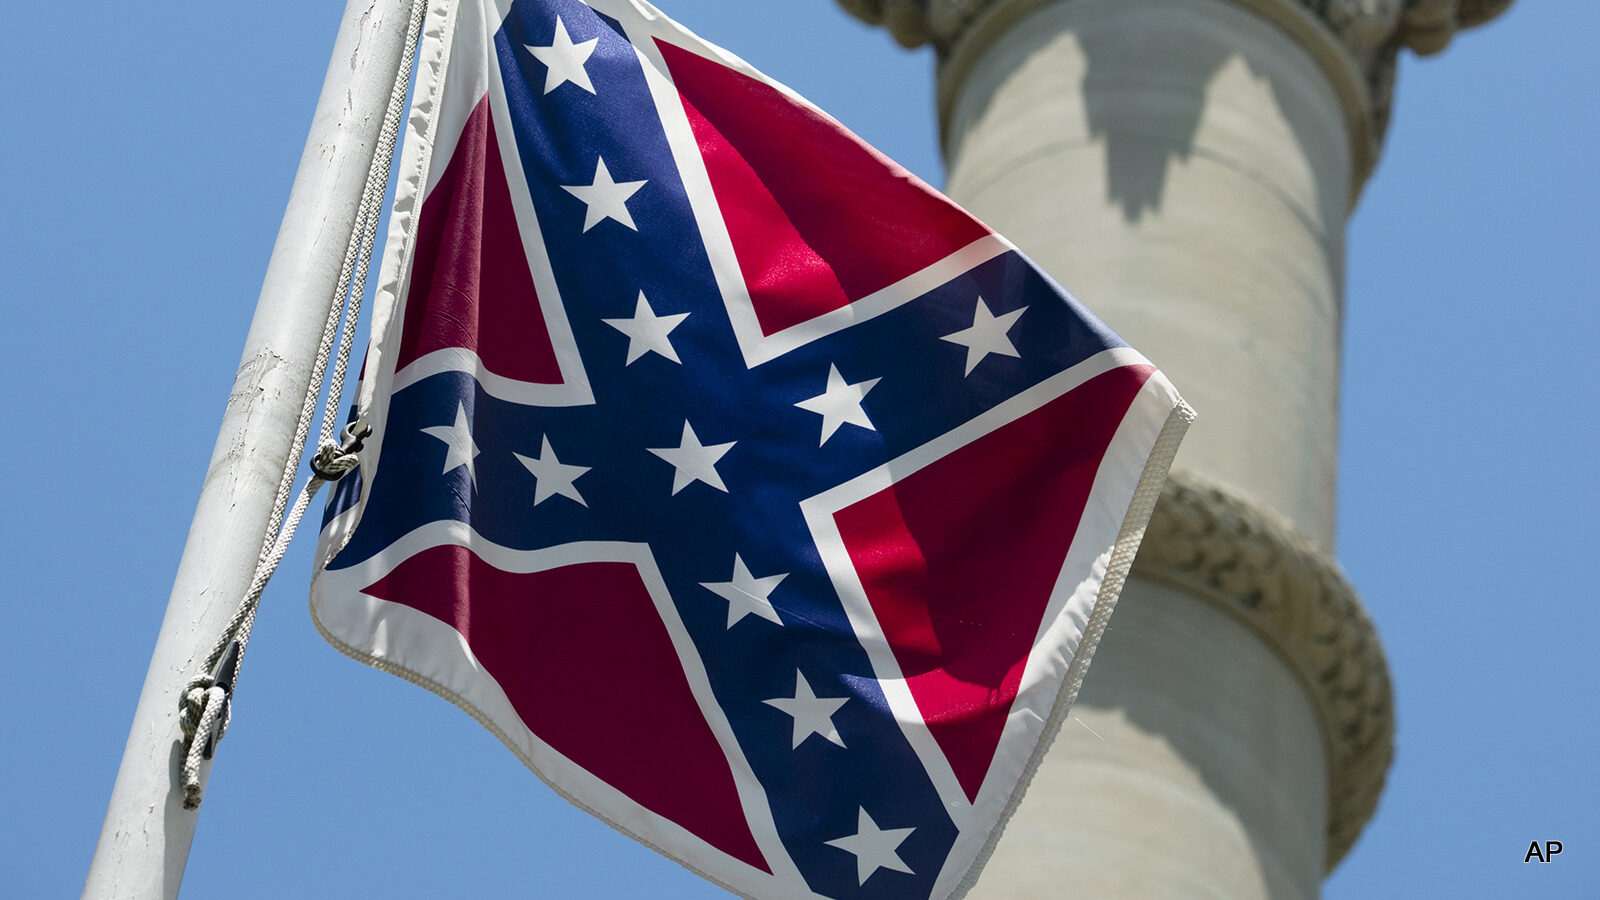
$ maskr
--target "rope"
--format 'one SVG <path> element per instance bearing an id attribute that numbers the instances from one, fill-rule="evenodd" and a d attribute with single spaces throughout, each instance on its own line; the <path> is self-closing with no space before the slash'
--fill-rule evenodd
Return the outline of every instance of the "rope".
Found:
<path id="1" fill-rule="evenodd" d="M 202 711 L 194 730 L 188 735 L 190 739 L 183 765 L 183 806 L 187 809 L 195 809 L 200 805 L 203 789 L 198 776 L 202 758 L 210 758 L 210 753 L 205 752 L 206 746 L 214 747 L 214 743 L 225 731 L 231 715 L 231 705 L 227 701 L 227 691 L 218 685 L 202 689 L 193 687 L 189 693 L 201 695 L 193 701 L 198 703 Z"/>
<path id="2" fill-rule="evenodd" d="M 264 588 L 275 571 L 312 499 L 324 484 L 336 480 L 358 464 L 362 441 L 371 431 L 358 415 L 335 442 L 338 414 L 376 239 L 376 234 L 414 64 L 417 44 L 427 4 L 413 0 L 401 62 L 366 178 L 334 296 L 339 302 L 330 305 L 290 450 L 269 517 L 254 573 L 242 600 L 205 661 L 202 673 L 190 680 L 180 696 L 180 721 L 187 743 L 182 770 L 184 808 L 197 809 L 204 793 L 199 772 L 202 760 L 209 759 L 230 722 L 233 685 L 246 650 Z M 290 507 L 289 503 L 325 376 L 328 390 L 324 405 L 318 446 L 309 463 L 312 474 Z M 333 361 L 332 375 L 327 376 L 330 356 Z"/>

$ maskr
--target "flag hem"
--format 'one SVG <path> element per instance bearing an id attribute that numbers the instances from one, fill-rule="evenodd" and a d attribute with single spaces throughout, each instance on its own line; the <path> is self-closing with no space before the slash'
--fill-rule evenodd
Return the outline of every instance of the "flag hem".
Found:
<path id="1" fill-rule="evenodd" d="M 1040 738 L 988 839 L 958 883 L 947 896 L 948 900 L 961 900 L 976 884 L 1058 733 L 1077 697 L 1088 668 L 1124 586 L 1180 444 L 1196 413 L 1182 398 L 1174 395 L 1175 405 L 1169 413 L 1146 462 L 1131 499 L 1088 620 Z"/>

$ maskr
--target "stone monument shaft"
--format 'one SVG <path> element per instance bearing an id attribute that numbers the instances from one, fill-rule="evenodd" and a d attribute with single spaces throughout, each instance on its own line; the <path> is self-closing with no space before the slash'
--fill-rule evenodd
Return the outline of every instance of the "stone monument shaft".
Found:
<path id="1" fill-rule="evenodd" d="M 851 13 L 889 28 L 905 46 L 933 43 L 939 58 L 938 99 L 951 196 L 1017 243 L 1170 376 L 1200 413 L 1073 713 L 972 895 L 976 897 L 1312 898 L 1374 810 L 1392 752 L 1391 694 L 1383 653 L 1367 617 L 1332 560 L 1337 469 L 1338 394 L 1346 221 L 1377 154 L 1387 121 L 1397 52 L 1441 50 L 1456 30 L 1498 15 L 1510 0 L 839 0 Z"/>

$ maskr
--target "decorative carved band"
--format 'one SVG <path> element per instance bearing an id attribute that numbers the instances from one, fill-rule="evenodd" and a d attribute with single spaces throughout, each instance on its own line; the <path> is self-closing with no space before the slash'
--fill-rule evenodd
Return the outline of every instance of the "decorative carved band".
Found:
<path id="1" fill-rule="evenodd" d="M 1374 148 L 1386 129 L 1391 107 L 1397 53 L 1402 46 L 1424 55 L 1443 51 L 1457 31 L 1483 23 L 1503 12 L 1513 0 L 1264 0 L 1233 0 L 1283 23 L 1283 13 L 1310 14 L 1342 45 L 1366 80 L 1370 106 L 1365 112 Z M 908 47 L 932 44 L 943 59 L 980 15 L 1017 0 L 837 0 L 845 10 L 868 23 L 884 25 L 901 44 Z M 1039 0 L 1027 0 L 1034 5 L 1043 5 Z"/>
<path id="2" fill-rule="evenodd" d="M 1187 473 L 1173 473 L 1149 524 L 1132 575 L 1165 583 L 1208 598 L 1238 616 L 1276 646 L 1306 681 L 1323 725 L 1329 757 L 1329 803 L 1325 865 L 1330 871 L 1349 849 L 1375 809 L 1392 756 L 1394 727 L 1391 687 L 1382 646 L 1363 606 L 1332 560 L 1284 524 L 1247 503 Z"/>

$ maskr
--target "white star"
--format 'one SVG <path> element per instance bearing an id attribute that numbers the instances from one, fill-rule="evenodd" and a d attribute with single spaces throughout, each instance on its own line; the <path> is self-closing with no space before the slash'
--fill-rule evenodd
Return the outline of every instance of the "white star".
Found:
<path id="1" fill-rule="evenodd" d="M 535 506 L 557 494 L 566 496 L 587 508 L 587 503 L 573 484 L 577 478 L 591 470 L 587 467 L 560 463 L 546 435 L 542 441 L 542 448 L 539 458 L 532 458 L 518 454 L 513 454 L 536 478 Z"/>
<path id="2" fill-rule="evenodd" d="M 787 573 L 758 578 L 754 578 L 740 556 L 736 554 L 731 581 L 722 583 L 702 583 L 701 585 L 729 602 L 727 629 L 731 627 L 747 615 L 752 613 L 782 626 L 781 620 L 768 599 L 777 586 L 787 577 Z"/>
<path id="3" fill-rule="evenodd" d="M 998 317 L 994 316 L 983 299 L 979 296 L 972 325 L 968 328 L 942 337 L 943 340 L 965 346 L 967 350 L 965 374 L 969 375 L 982 360 L 992 353 L 1019 358 L 1018 352 L 1008 336 L 1008 332 L 1027 307 L 1022 307 Z"/>
<path id="4" fill-rule="evenodd" d="M 842 424 L 852 424 L 871 430 L 876 430 L 862 407 L 863 399 L 881 379 L 876 378 L 853 384 L 847 384 L 835 365 L 830 364 L 827 386 L 823 394 L 794 404 L 799 408 L 819 414 L 823 417 L 819 447 L 825 444 Z"/>
<path id="5" fill-rule="evenodd" d="M 795 696 L 791 698 L 780 698 L 766 699 L 764 703 L 779 709 L 793 718 L 792 749 L 797 748 L 813 734 L 818 734 L 840 747 L 845 746 L 830 717 L 848 701 L 848 697 L 830 698 L 818 698 L 803 675 L 797 668 Z"/>
<path id="6" fill-rule="evenodd" d="M 863 808 L 859 808 L 858 833 L 824 842 L 829 845 L 842 849 L 856 856 L 858 883 L 862 886 L 868 878 L 878 870 L 884 868 L 909 874 L 913 872 L 898 855 L 897 848 L 916 828 L 880 829 Z"/>
<path id="7" fill-rule="evenodd" d="M 552 45 L 540 47 L 525 45 L 527 50 L 548 68 L 544 91 L 547 95 L 564 83 L 572 83 L 592 94 L 596 93 L 585 67 L 598 42 L 598 38 L 575 44 L 571 39 L 562 19 L 558 16 Z"/>
<path id="8" fill-rule="evenodd" d="M 629 336 L 629 346 L 625 365 L 630 364 L 647 353 L 654 352 L 675 363 L 682 364 L 669 339 L 669 334 L 690 314 L 682 313 L 660 316 L 656 315 L 642 290 L 638 297 L 635 314 L 632 318 L 609 318 L 601 320 Z"/>
<path id="9" fill-rule="evenodd" d="M 585 233 L 607 218 L 613 219 L 632 230 L 638 230 L 626 206 L 626 201 L 648 181 L 616 182 L 612 177 L 603 159 L 598 158 L 593 184 L 589 185 L 561 185 L 564 189 L 586 204 L 587 210 L 583 229 Z"/>
<path id="10" fill-rule="evenodd" d="M 647 448 L 652 453 L 673 465 L 675 470 L 672 492 L 673 496 L 695 481 L 701 481 L 725 493 L 727 489 L 715 467 L 716 462 L 734 446 L 735 442 L 712 445 L 702 445 L 687 420 L 684 425 L 680 447 L 674 448 Z"/>
<path id="11" fill-rule="evenodd" d="M 445 443 L 447 448 L 442 473 L 446 474 L 461 466 L 465 466 L 469 475 L 469 481 L 475 491 L 475 482 L 474 459 L 480 453 L 471 436 L 468 420 L 462 404 L 458 403 L 458 407 L 455 419 L 452 425 L 424 427 L 421 431 Z"/>

